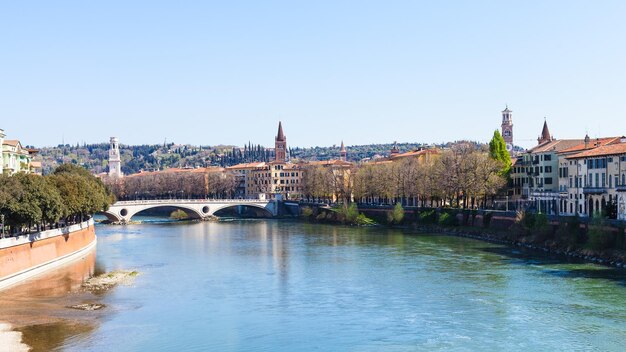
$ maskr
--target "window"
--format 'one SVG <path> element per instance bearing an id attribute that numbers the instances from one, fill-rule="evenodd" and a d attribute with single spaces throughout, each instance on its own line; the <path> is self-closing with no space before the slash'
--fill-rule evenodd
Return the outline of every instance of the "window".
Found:
<path id="1" fill-rule="evenodd" d="M 604 187 L 606 186 L 606 175 L 607 174 L 603 173 L 601 175 L 602 182 L 601 186 Z"/>
<path id="2" fill-rule="evenodd" d="M 552 167 L 550 166 L 546 166 L 545 168 L 545 172 L 547 173 L 551 173 L 552 171 Z"/>
<path id="3" fill-rule="evenodd" d="M 546 178 L 545 179 L 545 184 L 547 185 L 551 185 L 553 182 L 552 178 L 550 177 Z"/>
<path id="4" fill-rule="evenodd" d="M 551 161 L 551 155 L 545 155 L 544 157 L 544 161 Z"/>

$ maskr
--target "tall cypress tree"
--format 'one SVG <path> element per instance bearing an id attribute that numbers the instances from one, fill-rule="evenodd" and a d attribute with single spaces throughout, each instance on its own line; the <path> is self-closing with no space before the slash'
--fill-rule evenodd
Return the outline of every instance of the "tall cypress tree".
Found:
<path id="1" fill-rule="evenodd" d="M 495 130 L 492 138 L 489 144 L 489 149 L 490 157 L 501 162 L 502 166 L 501 171 L 502 175 L 508 175 L 512 164 L 510 155 L 506 148 L 506 143 L 503 138 L 499 131 L 500 130 Z"/>

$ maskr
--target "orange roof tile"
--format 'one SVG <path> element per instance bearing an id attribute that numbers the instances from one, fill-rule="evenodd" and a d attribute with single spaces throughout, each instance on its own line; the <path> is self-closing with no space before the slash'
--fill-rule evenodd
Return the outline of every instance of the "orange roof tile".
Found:
<path id="1" fill-rule="evenodd" d="M 618 143 L 614 144 L 610 144 L 591 149 L 586 150 L 582 152 L 566 157 L 568 159 L 576 159 L 590 157 L 594 157 L 611 155 L 622 154 L 626 153 L 626 143 Z"/>
<path id="2" fill-rule="evenodd" d="M 573 147 L 561 150 L 559 153 L 566 153 L 579 152 L 584 150 L 591 149 L 604 145 L 618 143 L 621 137 L 607 137 L 591 140 L 586 149 L 584 142 Z"/>
<path id="3" fill-rule="evenodd" d="M 439 150 L 437 149 L 424 149 L 420 150 L 417 150 L 405 152 L 406 153 L 397 154 L 390 156 L 391 159 L 395 159 L 407 157 L 411 157 L 430 154 L 439 154 Z"/>
<path id="4" fill-rule="evenodd" d="M 307 164 L 309 165 L 318 166 L 351 166 L 354 164 L 353 163 L 337 159 L 331 159 L 331 160 L 311 161 L 310 160 Z"/>
<path id="5" fill-rule="evenodd" d="M 263 167 L 267 164 L 264 162 L 253 162 L 251 163 L 243 163 L 227 167 L 226 169 L 229 170 L 248 169 L 251 169 L 261 167 Z"/>
<path id="6" fill-rule="evenodd" d="M 580 139 L 574 139 L 568 140 L 565 139 L 561 140 L 554 140 L 544 143 L 533 148 L 528 151 L 528 153 L 556 152 L 559 152 L 563 150 L 567 149 L 583 144 L 584 146 L 584 140 Z"/>

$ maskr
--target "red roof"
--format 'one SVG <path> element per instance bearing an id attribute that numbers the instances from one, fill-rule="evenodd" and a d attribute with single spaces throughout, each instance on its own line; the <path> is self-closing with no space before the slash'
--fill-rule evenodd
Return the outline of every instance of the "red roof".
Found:
<path id="1" fill-rule="evenodd" d="M 333 159 L 331 160 L 315 161 L 311 161 L 307 163 L 308 165 L 317 166 L 344 166 L 348 167 L 353 165 L 353 163 L 337 159 Z"/>
<path id="2" fill-rule="evenodd" d="M 621 154 L 626 154 L 626 143 L 622 143 L 610 144 L 591 149 L 586 150 L 582 152 L 566 157 L 568 159 L 577 159 L 582 158 L 603 156 Z"/>
<path id="3" fill-rule="evenodd" d="M 566 153 L 579 152 L 585 150 L 592 149 L 603 145 L 619 143 L 621 138 L 622 137 L 604 137 L 606 138 L 601 138 L 590 141 L 586 148 L 584 143 L 578 144 L 573 147 L 561 150 L 560 153 Z"/>
<path id="4" fill-rule="evenodd" d="M 413 157 L 422 155 L 435 154 L 439 154 L 439 150 L 437 149 L 424 149 L 420 150 L 416 150 L 390 156 L 391 159 L 395 159 L 407 157 Z"/>

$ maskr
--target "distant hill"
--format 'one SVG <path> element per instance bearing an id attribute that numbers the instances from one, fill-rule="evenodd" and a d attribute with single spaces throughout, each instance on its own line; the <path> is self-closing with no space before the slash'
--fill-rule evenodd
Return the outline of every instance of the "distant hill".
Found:
<path id="1" fill-rule="evenodd" d="M 229 145 L 209 146 L 195 146 L 170 143 L 157 145 L 121 145 L 122 171 L 126 174 L 132 174 L 140 171 L 158 170 L 173 167 L 182 167 L 229 166 L 247 162 L 260 161 L 271 161 L 274 156 L 273 148 L 266 148 L 262 146 L 249 144 L 242 147 Z M 44 173 L 49 173 L 60 164 L 71 163 L 83 166 L 94 173 L 108 172 L 108 154 L 109 144 L 64 145 L 41 148 L 39 156 L 35 159 L 43 162 Z M 356 162 L 371 159 L 388 156 L 394 144 L 372 144 L 368 145 L 346 146 L 348 153 L 348 160 Z M 298 147 L 289 148 L 290 158 L 296 160 L 326 160 L 339 158 L 340 146 L 302 148 Z M 423 148 L 428 145 L 420 143 L 399 143 L 395 146 L 402 152 Z M 448 147 L 456 142 L 435 145 L 439 147 Z M 480 147 L 484 147 L 482 143 L 472 142 Z"/>

